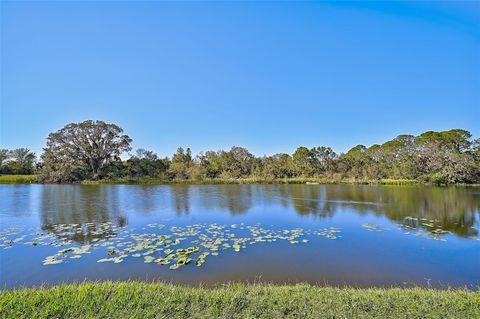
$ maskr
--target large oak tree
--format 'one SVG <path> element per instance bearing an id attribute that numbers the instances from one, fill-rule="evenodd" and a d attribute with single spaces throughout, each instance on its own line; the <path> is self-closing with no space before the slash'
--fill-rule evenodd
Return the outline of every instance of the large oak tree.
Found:
<path id="1" fill-rule="evenodd" d="M 55 132 L 50 133 L 47 139 L 47 145 L 42 156 L 43 166 L 39 176 L 41 180 L 49 182 L 56 182 L 73 181 L 91 178 L 94 179 L 101 177 L 102 167 L 111 160 L 119 160 L 122 153 L 131 150 L 130 144 L 132 140 L 128 135 L 123 134 L 123 130 L 119 126 L 101 121 L 96 121 L 88 120 L 80 123 L 72 123 Z"/>

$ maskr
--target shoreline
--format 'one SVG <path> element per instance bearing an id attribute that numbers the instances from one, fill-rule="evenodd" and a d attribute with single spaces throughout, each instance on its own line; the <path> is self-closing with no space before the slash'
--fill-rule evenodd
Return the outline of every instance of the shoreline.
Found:
<path id="1" fill-rule="evenodd" d="M 215 179 L 193 180 L 169 180 L 157 178 L 118 178 L 114 179 L 91 180 L 69 183 L 59 183 L 55 185 L 70 185 L 74 184 L 87 185 L 115 184 L 134 185 L 226 185 L 255 184 L 276 184 L 280 185 L 291 184 L 300 184 L 315 185 L 319 184 L 348 185 L 397 186 L 480 186 L 480 184 L 438 184 L 426 183 L 414 180 L 398 179 L 362 180 L 339 180 L 320 178 L 299 178 L 275 179 L 253 178 L 225 179 L 219 178 Z M 50 184 L 37 182 L 37 175 L 0 175 L 0 184 Z"/>
<path id="2" fill-rule="evenodd" d="M 77 284 L 65 284 L 36 288 L 23 288 L 0 291 L 0 310 L 5 318 L 73 318 L 111 318 L 115 317 L 168 318 L 186 317 L 205 318 L 321 318 L 441 318 L 445 317 L 460 318 L 476 318 L 480 316 L 480 293 L 463 289 L 438 290 L 426 288 L 348 288 L 320 287 L 302 284 L 276 286 L 268 284 L 228 284 L 214 288 L 192 287 L 162 283 L 152 283 L 136 281 L 107 281 L 103 282 L 85 282 Z"/>

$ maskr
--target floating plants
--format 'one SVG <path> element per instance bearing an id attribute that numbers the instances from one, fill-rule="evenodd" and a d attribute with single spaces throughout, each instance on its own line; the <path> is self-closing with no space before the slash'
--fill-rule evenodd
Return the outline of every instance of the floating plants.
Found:
<path id="1" fill-rule="evenodd" d="M 408 216 L 404 218 L 405 222 L 404 224 L 398 224 L 398 229 L 403 231 L 403 234 L 408 235 L 413 235 L 418 237 L 422 237 L 430 240 L 447 241 L 442 235 L 450 234 L 450 232 L 442 229 L 437 225 L 440 221 L 431 219 L 421 218 L 417 218 Z M 379 224 L 375 224 L 365 223 L 361 225 L 365 229 L 369 231 L 381 232 L 383 231 L 392 230 L 389 228 L 384 228 Z M 474 237 L 471 239 L 475 239 Z"/>
<path id="2" fill-rule="evenodd" d="M 389 228 L 382 228 L 380 224 L 375 224 L 365 223 L 361 226 L 369 231 L 373 231 L 380 232 L 390 230 Z"/>
<path id="3" fill-rule="evenodd" d="M 308 243 L 308 239 L 299 239 L 307 235 L 317 235 L 332 239 L 338 238 L 339 228 L 329 228 L 312 231 L 299 228 L 278 230 L 262 228 L 259 224 L 253 226 L 239 225 L 220 225 L 215 223 L 210 225 L 200 224 L 195 224 L 181 227 L 175 226 L 168 228 L 168 233 L 161 233 L 155 232 L 130 234 L 127 239 L 115 245 L 111 242 L 107 244 L 100 244 L 107 246 L 109 256 L 113 250 L 123 257 L 103 258 L 97 262 L 120 262 L 127 256 L 138 258 L 143 257 L 144 263 L 155 263 L 161 265 L 168 265 L 170 269 L 174 270 L 189 264 L 194 264 L 200 267 L 205 263 L 208 256 L 218 256 L 222 253 L 231 250 L 239 252 L 251 245 L 261 243 L 270 243 L 280 240 L 288 241 L 292 244 L 303 243 Z M 166 226 L 158 224 L 149 224 L 148 227 L 162 230 Z"/>
<path id="4" fill-rule="evenodd" d="M 132 227 L 128 228 L 116 226 L 110 222 L 102 223 L 66 224 L 51 225 L 41 230 L 34 229 L 29 232 L 21 227 L 11 227 L 0 230 L 0 248 L 8 249 L 20 243 L 34 247 L 47 246 L 59 248 L 58 252 L 43 259 L 43 265 L 52 265 L 72 262 L 96 250 L 96 262 L 118 264 L 129 258 L 138 262 L 167 266 L 172 271 L 188 265 L 200 267 L 212 258 L 228 253 L 240 254 L 253 245 L 265 245 L 282 242 L 294 245 L 308 244 L 316 236 L 332 240 L 340 238 L 341 229 L 332 227 L 317 229 L 305 229 L 301 228 L 285 229 L 273 226 L 267 228 L 258 223 L 254 225 L 238 224 L 194 224 L 182 226 L 168 226 L 157 223 L 151 223 L 139 229 Z M 450 232 L 441 229 L 439 221 L 422 218 L 407 217 L 398 227 L 405 235 L 413 235 L 433 240 L 447 241 L 443 237 Z M 364 223 L 360 226 L 369 231 L 378 232 L 392 230 L 379 224 Z M 85 243 L 78 247 L 78 242 Z M 478 236 L 472 239 L 479 240 Z"/>
<path id="5" fill-rule="evenodd" d="M 121 263 L 127 258 L 141 260 L 145 263 L 169 266 L 172 271 L 187 265 L 203 266 L 207 259 L 229 252 L 240 253 L 251 245 L 272 243 L 282 241 L 295 245 L 308 243 L 306 236 L 320 236 L 329 239 L 337 239 L 341 230 L 333 227 L 314 230 L 298 228 L 291 229 L 263 228 L 260 224 L 250 225 L 241 224 L 221 225 L 216 223 L 210 224 L 195 224 L 184 226 L 172 226 L 168 228 L 162 224 L 152 223 L 141 229 L 142 232 L 115 226 L 111 223 L 64 224 L 55 225 L 44 231 L 36 231 L 28 235 L 20 235 L 23 229 L 16 227 L 3 230 L 0 234 L 0 239 L 3 247 L 10 247 L 28 237 L 32 239 L 24 244 L 34 246 L 49 246 L 62 248 L 55 254 L 47 257 L 43 260 L 43 265 L 52 265 L 71 262 L 96 249 L 101 254 L 104 249 L 104 256 L 95 262 L 102 263 Z M 88 244 L 77 247 L 72 245 L 73 241 L 79 239 Z"/>
<path id="6" fill-rule="evenodd" d="M 91 245 L 84 245 L 80 247 L 71 247 L 60 250 L 57 254 L 51 256 L 47 256 L 43 261 L 43 265 L 49 265 L 63 263 L 67 258 L 68 257 L 71 259 L 78 259 L 82 257 L 82 254 L 85 254 L 90 253 Z"/>
<path id="7" fill-rule="evenodd" d="M 15 227 L 10 227 L 0 231 L 0 246 L 4 249 L 8 249 L 10 248 L 17 243 L 18 243 L 24 240 L 26 236 L 24 235 L 18 235 L 23 231 L 22 227 L 18 226 L 13 226 Z"/>

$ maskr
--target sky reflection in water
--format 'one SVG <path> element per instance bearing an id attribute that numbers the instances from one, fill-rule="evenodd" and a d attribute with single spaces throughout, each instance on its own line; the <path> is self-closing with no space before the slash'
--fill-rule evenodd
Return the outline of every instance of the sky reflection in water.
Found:
<path id="1" fill-rule="evenodd" d="M 227 281 L 260 280 L 277 283 L 306 281 L 310 283 L 363 286 L 381 286 L 432 285 L 438 287 L 466 285 L 473 289 L 480 284 L 480 248 L 479 233 L 480 189 L 472 187 L 418 187 L 330 185 L 211 185 L 147 186 L 125 185 L 0 185 L 0 233 L 14 226 L 21 227 L 4 238 L 0 253 L 0 284 L 9 287 L 89 279 L 136 279 L 161 280 L 190 284 L 215 284 Z M 193 259 L 189 264 L 171 271 L 170 266 L 156 263 L 171 250 L 180 252 L 173 261 Z M 44 266 L 45 257 L 58 255 L 60 250 L 69 250 L 60 255 L 66 262 Z M 182 237 L 196 226 L 199 233 L 173 245 L 174 239 Z M 338 228 L 338 237 L 333 240 L 319 232 Z M 142 244 L 159 245 L 152 253 L 152 247 L 139 250 L 138 235 L 144 238 Z M 201 267 L 194 266 L 201 252 L 209 253 Z M 96 261 L 128 255 L 119 263 Z M 169 237 L 166 242 L 151 241 L 161 235 Z M 288 238 L 295 229 L 301 229 L 298 238 Z M 212 250 L 212 238 L 220 242 L 216 250 Z M 189 252 L 188 247 L 200 247 L 200 252 Z M 14 244 L 7 241 L 27 236 Z M 83 250 L 80 257 L 70 258 Z M 227 242 L 226 236 L 234 236 Z"/>

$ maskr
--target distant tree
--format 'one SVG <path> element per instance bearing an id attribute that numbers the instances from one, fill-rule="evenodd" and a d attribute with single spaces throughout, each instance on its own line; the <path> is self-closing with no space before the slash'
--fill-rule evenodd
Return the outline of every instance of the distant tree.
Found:
<path id="1" fill-rule="evenodd" d="M 178 179 L 190 179 L 190 168 L 194 165 L 191 152 L 190 147 L 185 150 L 181 147 L 179 147 L 174 155 L 173 155 L 169 169 L 169 173 L 171 174 L 173 178 Z"/>
<path id="2" fill-rule="evenodd" d="M 312 175 L 313 171 L 310 158 L 311 158 L 311 153 L 309 149 L 305 147 L 301 146 L 296 149 L 292 156 L 292 160 L 295 167 L 296 173 L 299 176 L 308 177 Z"/>
<path id="3" fill-rule="evenodd" d="M 120 155 L 124 152 L 131 150 L 130 144 L 132 140 L 128 135 L 123 134 L 123 130 L 119 126 L 101 121 L 96 121 L 89 120 L 79 123 L 71 123 L 54 133 L 50 133 L 47 139 L 47 145 L 42 156 L 43 164 L 40 175 L 41 180 L 52 182 L 73 181 L 89 178 L 96 179 L 101 177 L 101 171 L 105 164 L 113 160 L 120 160 Z"/>
<path id="4" fill-rule="evenodd" d="M 130 177 L 163 177 L 163 175 L 166 171 L 169 165 L 168 163 L 168 159 L 160 159 L 157 154 L 151 151 L 147 150 L 141 148 L 136 151 L 136 154 L 126 161 L 126 175 Z"/>
<path id="5" fill-rule="evenodd" d="M 414 179 L 417 175 L 417 158 L 414 146 L 415 136 L 411 135 L 400 135 L 392 140 L 388 141 L 381 145 L 381 156 L 378 161 L 383 168 L 385 177 L 404 179 Z"/>
<path id="6" fill-rule="evenodd" d="M 224 157 L 226 161 L 225 165 L 225 169 L 228 173 L 229 177 L 236 178 L 240 178 L 249 176 L 252 172 L 254 156 L 245 148 L 241 147 L 233 146 L 230 151 L 225 153 Z"/>
<path id="7" fill-rule="evenodd" d="M 208 151 L 204 153 L 201 152 L 197 157 L 198 162 L 201 169 L 203 171 L 206 178 L 214 178 L 219 177 L 222 172 L 224 168 L 223 158 L 222 157 L 220 152 L 220 154 L 214 151 Z"/>
<path id="8" fill-rule="evenodd" d="M 271 156 L 265 157 L 263 161 L 264 162 L 263 169 L 263 177 L 276 179 L 281 178 L 289 178 L 294 177 L 296 173 L 295 168 L 292 161 L 292 157 L 288 154 L 282 153 Z"/>
<path id="9" fill-rule="evenodd" d="M 471 150 L 470 152 L 476 161 L 480 161 L 480 138 L 474 140 L 472 144 Z"/>
<path id="10" fill-rule="evenodd" d="M 341 163 L 340 166 L 342 169 L 345 177 L 350 178 L 357 179 L 361 179 L 367 177 L 367 165 L 370 164 L 368 149 L 363 145 L 357 145 L 349 150 L 347 153 L 343 154 L 340 158 Z"/>
<path id="11" fill-rule="evenodd" d="M 3 173 L 4 167 L 7 163 L 7 161 L 10 157 L 10 151 L 7 149 L 0 149 L 0 173 Z"/>
<path id="12" fill-rule="evenodd" d="M 9 165 L 11 168 L 12 173 L 19 174 L 31 174 L 34 172 L 36 157 L 35 153 L 26 148 L 19 148 L 11 151 L 10 152 L 11 161 L 10 161 Z"/>
<path id="13" fill-rule="evenodd" d="M 431 147 L 437 148 L 454 150 L 459 152 L 463 152 L 469 149 L 472 143 L 470 139 L 472 136 L 470 132 L 460 129 L 451 129 L 453 130 L 438 132 L 430 131 L 423 133 L 416 138 L 415 142 L 418 146 Z"/>
<path id="14" fill-rule="evenodd" d="M 157 154 L 152 151 L 147 150 L 142 148 L 136 150 L 136 157 L 140 159 L 144 159 L 150 161 L 154 161 L 158 160 L 158 158 Z"/>
<path id="15" fill-rule="evenodd" d="M 319 146 L 321 147 L 315 147 L 310 150 L 311 161 L 314 166 L 314 170 L 316 174 L 324 175 L 328 172 L 332 172 L 335 171 L 335 162 L 338 156 L 330 147 Z"/>
<path id="16" fill-rule="evenodd" d="M 0 149 L 0 173 L 7 174 L 33 174 L 35 170 L 36 162 L 36 157 L 35 153 L 26 148 L 19 148 L 14 150 Z"/>
<path id="17" fill-rule="evenodd" d="M 15 149 L 10 152 L 11 156 L 12 159 L 20 166 L 29 166 L 33 167 L 34 162 L 36 158 L 36 157 L 35 153 L 26 148 L 17 148 L 19 149 Z"/>

